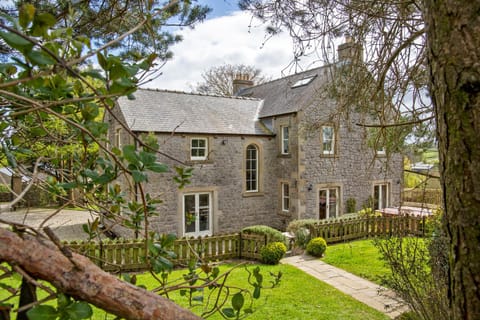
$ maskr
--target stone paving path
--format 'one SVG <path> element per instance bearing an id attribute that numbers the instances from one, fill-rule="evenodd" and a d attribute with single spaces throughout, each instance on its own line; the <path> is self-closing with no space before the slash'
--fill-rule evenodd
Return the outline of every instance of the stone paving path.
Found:
<path id="1" fill-rule="evenodd" d="M 382 287 L 374 283 L 354 275 L 343 270 L 327 264 L 319 259 L 306 255 L 299 255 L 282 259 L 282 263 L 290 264 L 324 282 L 362 302 L 394 319 L 402 313 L 409 309 L 400 302 L 393 291 Z"/>
<path id="2" fill-rule="evenodd" d="M 83 230 L 82 225 L 88 222 L 88 220 L 92 221 L 95 219 L 96 215 L 86 211 L 72 210 L 64 209 L 55 214 L 56 210 L 52 209 L 36 208 L 34 209 L 20 209 L 16 211 L 4 212 L 0 212 L 0 218 L 1 220 L 24 224 L 36 229 L 43 223 L 43 226 L 49 226 L 61 240 L 84 240 L 87 238 L 87 234 Z M 2 227 L 1 222 L 0 227 Z"/>

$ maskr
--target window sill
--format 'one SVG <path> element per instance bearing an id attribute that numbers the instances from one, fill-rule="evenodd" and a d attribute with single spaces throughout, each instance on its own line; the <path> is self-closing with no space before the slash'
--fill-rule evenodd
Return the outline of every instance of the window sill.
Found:
<path id="1" fill-rule="evenodd" d="M 339 158 L 339 155 L 337 154 L 320 154 L 320 158 Z"/>
<path id="2" fill-rule="evenodd" d="M 248 192 L 244 191 L 242 195 L 244 198 L 251 197 L 263 197 L 264 195 L 264 193 L 262 192 Z"/>
<path id="3" fill-rule="evenodd" d="M 292 156 L 289 152 L 289 154 L 279 154 L 278 153 L 277 158 L 292 158 Z"/>
<path id="4" fill-rule="evenodd" d="M 282 211 L 278 212 L 278 215 L 282 217 L 291 217 L 292 213 L 291 211 L 285 211 L 281 210 Z"/>
<path id="5" fill-rule="evenodd" d="M 210 159 L 205 159 L 207 160 L 188 160 L 185 162 L 186 164 L 192 166 L 190 165 L 203 164 L 213 164 L 214 162 L 214 161 Z"/>

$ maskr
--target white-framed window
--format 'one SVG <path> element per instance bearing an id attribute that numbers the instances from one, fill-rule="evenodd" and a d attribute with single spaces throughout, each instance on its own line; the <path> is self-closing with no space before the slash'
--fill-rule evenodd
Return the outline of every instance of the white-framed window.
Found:
<path id="1" fill-rule="evenodd" d="M 376 149 L 376 154 L 379 155 L 386 155 L 386 150 L 384 146 L 378 146 Z"/>
<path id="2" fill-rule="evenodd" d="M 373 199 L 374 203 L 373 204 L 374 208 L 372 209 L 376 210 L 383 209 L 389 206 L 389 184 L 387 183 L 382 183 L 378 184 L 374 185 L 373 195 Z"/>
<path id="3" fill-rule="evenodd" d="M 282 201 L 282 210 L 283 212 L 287 212 L 289 211 L 290 203 L 290 199 L 289 184 L 287 183 L 281 183 Z"/>
<path id="4" fill-rule="evenodd" d="M 289 127 L 287 126 L 282 126 L 281 129 L 281 154 L 283 154 L 285 155 L 290 153 L 289 144 Z"/>
<path id="5" fill-rule="evenodd" d="M 191 160 L 206 160 L 208 156 L 208 139 L 206 138 L 193 138 L 191 139 L 190 148 Z"/>
<path id="6" fill-rule="evenodd" d="M 319 207 L 319 219 L 337 218 L 338 216 L 340 204 L 339 201 L 340 187 L 333 187 L 331 188 L 325 188 L 319 189 L 318 195 Z"/>
<path id="7" fill-rule="evenodd" d="M 335 154 L 335 128 L 332 126 L 322 126 L 322 131 L 321 135 L 322 139 L 322 153 L 325 155 L 331 155 Z"/>
<path id="8" fill-rule="evenodd" d="M 211 193 L 191 193 L 183 195 L 183 227 L 184 225 L 183 234 L 189 236 L 203 236 L 212 234 L 212 208 Z"/>
<path id="9" fill-rule="evenodd" d="M 258 192 L 258 188 L 259 166 L 259 156 L 258 147 L 253 144 L 249 144 L 246 149 L 246 192 Z"/>
<path id="10" fill-rule="evenodd" d="M 122 146 L 121 139 L 121 133 L 122 129 L 120 128 L 116 128 L 115 130 L 114 143 L 115 147 L 119 148 L 119 150 Z"/>

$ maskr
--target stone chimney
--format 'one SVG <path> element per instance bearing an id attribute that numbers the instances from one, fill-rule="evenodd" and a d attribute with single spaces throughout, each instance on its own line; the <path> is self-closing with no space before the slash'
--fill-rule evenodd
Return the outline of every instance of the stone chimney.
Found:
<path id="1" fill-rule="evenodd" d="M 338 57 L 338 62 L 342 62 L 363 61 L 363 49 L 361 44 L 354 42 L 350 35 L 346 34 L 345 37 L 345 42 L 339 45 L 337 49 Z"/>
<path id="2" fill-rule="evenodd" d="M 232 84 L 233 84 L 233 95 L 237 95 L 240 91 L 246 88 L 253 86 L 254 82 L 250 78 L 248 74 L 236 74 Z"/>

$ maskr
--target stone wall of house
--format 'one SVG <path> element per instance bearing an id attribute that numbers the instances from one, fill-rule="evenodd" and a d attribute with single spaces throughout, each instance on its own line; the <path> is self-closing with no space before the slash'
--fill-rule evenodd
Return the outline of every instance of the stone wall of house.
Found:
<path id="1" fill-rule="evenodd" d="M 300 158 L 299 162 L 301 202 L 302 210 L 301 214 L 302 218 L 318 218 L 319 202 L 319 190 L 332 187 L 340 189 L 339 201 L 340 205 L 339 215 L 345 213 L 347 200 L 351 198 L 356 200 L 356 209 L 360 210 L 373 194 L 374 183 L 387 183 L 390 190 L 389 205 L 398 205 L 400 201 L 401 188 L 403 177 L 403 162 L 401 154 L 383 155 L 376 155 L 376 151 L 367 145 L 365 129 L 355 124 L 359 122 L 359 117 L 352 114 L 346 119 L 345 115 L 339 115 L 337 119 L 328 113 L 328 101 L 323 105 L 318 105 L 308 109 L 308 119 L 302 112 L 299 116 L 302 120 L 300 137 Z M 336 144 L 336 154 L 332 156 L 322 154 L 321 143 L 321 124 L 333 124 L 337 129 Z"/>
<path id="2" fill-rule="evenodd" d="M 160 198 L 164 202 L 158 206 L 158 216 L 150 218 L 150 227 L 159 232 L 171 232 L 183 236 L 183 196 L 190 193 L 207 192 L 212 195 L 213 225 L 213 234 L 236 232 L 247 226 L 262 224 L 283 230 L 292 219 L 318 218 L 318 197 L 319 189 L 331 186 L 340 188 L 340 215 L 346 211 L 346 201 L 351 198 L 356 200 L 357 210 L 373 195 L 373 187 L 375 183 L 387 183 L 390 188 L 390 205 L 399 205 L 403 173 L 402 169 L 403 161 L 399 154 L 375 157 L 375 150 L 367 146 L 365 130 L 355 124 L 360 120 L 354 114 L 333 116 L 331 108 L 333 101 L 317 99 L 314 105 L 296 114 L 277 116 L 271 119 L 272 129 L 276 136 L 207 135 L 181 134 L 157 134 L 161 151 L 171 157 L 159 156 L 159 161 L 168 164 L 171 172 L 163 174 L 151 173 L 145 190 L 153 197 Z M 245 193 L 245 159 L 246 147 L 252 143 L 258 146 L 260 153 L 260 189 L 258 193 Z M 334 124 L 337 129 L 337 152 L 335 156 L 323 156 L 321 150 L 320 127 L 322 123 Z M 204 161 L 190 161 L 190 140 L 195 137 L 208 139 L 209 150 L 208 159 Z M 194 173 L 190 184 L 180 191 L 173 179 L 175 175 L 174 166 L 194 167 Z M 290 154 L 286 155 L 281 154 L 281 137 L 280 130 L 281 126 L 290 126 Z M 283 213 L 281 205 L 281 183 L 288 183 L 290 187 L 290 210 Z M 107 116 L 105 120 L 111 124 L 109 139 L 111 145 L 115 146 L 115 129 L 120 126 Z M 122 145 L 133 142 L 123 129 Z"/>
<path id="3" fill-rule="evenodd" d="M 224 136 L 218 135 L 204 136 L 181 134 L 169 135 L 157 135 L 162 152 L 182 162 L 181 163 L 161 156 L 158 161 L 168 164 L 173 171 L 166 174 L 150 174 L 146 190 L 164 201 L 159 207 L 159 217 L 152 219 L 151 224 L 158 232 L 175 232 L 178 236 L 183 234 L 182 218 L 183 194 L 199 192 L 210 192 L 213 196 L 213 233 L 218 234 L 232 232 L 237 232 L 244 227 L 252 225 L 263 224 L 278 228 L 283 228 L 274 209 L 277 193 L 277 188 L 272 188 L 277 182 L 276 165 L 278 161 L 274 137 L 235 136 Z M 246 147 L 251 143 L 256 144 L 260 151 L 260 189 L 258 193 L 245 193 L 245 155 Z M 190 161 L 190 141 L 192 137 L 208 137 L 209 153 L 208 160 L 202 161 Z M 182 166 L 182 163 L 186 165 L 194 168 L 193 176 L 190 184 L 183 189 L 179 190 L 177 184 L 173 182 L 174 166 Z"/>
<path id="4" fill-rule="evenodd" d="M 273 182 L 272 189 L 277 191 L 273 201 L 274 205 L 273 209 L 277 214 L 277 218 L 285 230 L 290 221 L 298 218 L 299 210 L 298 206 L 299 202 L 299 198 L 298 181 L 299 177 L 298 168 L 298 152 L 299 148 L 298 131 L 298 118 L 296 114 L 286 114 L 288 115 L 276 116 L 273 121 L 273 130 L 276 135 L 275 139 L 276 147 L 275 153 L 276 157 L 276 161 L 274 164 L 276 178 Z M 288 183 L 289 187 L 289 200 L 290 204 L 288 212 L 282 210 L 282 194 L 281 183 Z M 289 154 L 282 154 L 281 148 L 282 144 L 282 138 L 281 129 L 285 126 L 289 127 Z"/>

